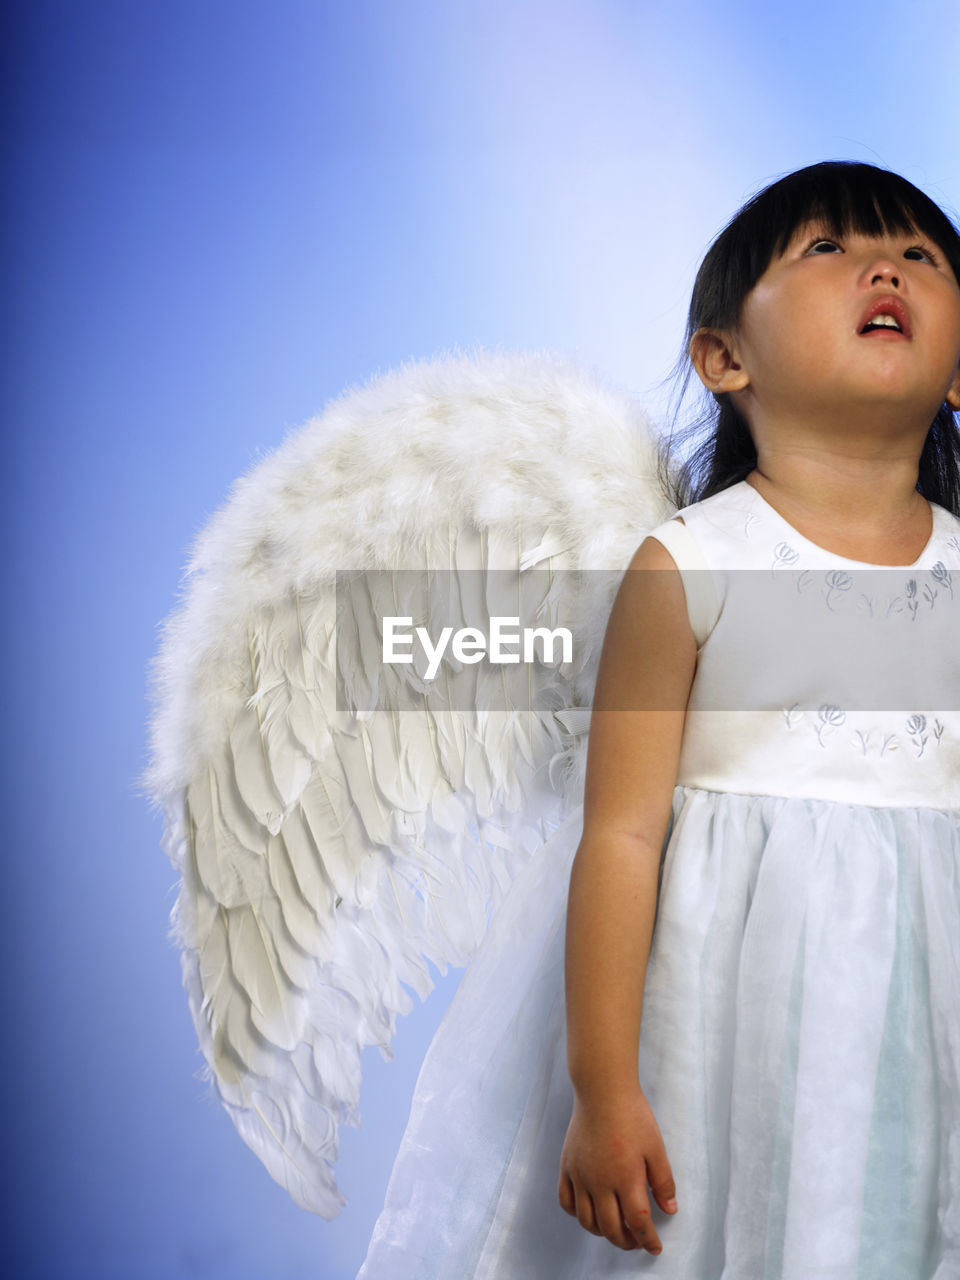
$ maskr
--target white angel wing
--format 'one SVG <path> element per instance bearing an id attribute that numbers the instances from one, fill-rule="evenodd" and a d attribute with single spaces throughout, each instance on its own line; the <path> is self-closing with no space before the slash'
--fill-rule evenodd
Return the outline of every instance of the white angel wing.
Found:
<path id="1" fill-rule="evenodd" d="M 654 437 L 638 408 L 569 365 L 546 356 L 477 355 L 408 366 L 338 400 L 245 476 L 196 542 L 179 608 L 167 620 L 154 670 L 153 755 L 142 782 L 165 815 L 165 846 L 182 879 L 172 923 L 200 1045 L 222 1100 L 244 1140 L 300 1205 L 331 1218 L 343 1203 L 332 1175 L 339 1121 L 357 1124 L 361 1049 L 375 1043 L 388 1056 L 397 1016 L 433 986 L 428 965 L 466 964 L 512 877 L 562 818 L 568 792 L 578 795 L 586 722 L 599 648 L 617 578 L 644 534 L 671 514 L 658 484 Z M 530 700 L 461 709 L 432 692 L 414 713 L 383 698 L 426 691 L 422 661 L 386 671 L 376 627 L 385 612 L 402 613 L 425 581 L 423 570 L 447 572 L 465 611 L 470 592 L 495 595 L 494 573 L 502 571 L 540 619 L 575 618 L 579 644 L 573 662 L 541 662 L 524 669 Z M 337 570 L 364 570 L 358 593 L 336 592 Z M 479 689 L 500 673 L 459 665 Z M 559 569 L 617 569 L 617 575 L 556 575 Z"/>

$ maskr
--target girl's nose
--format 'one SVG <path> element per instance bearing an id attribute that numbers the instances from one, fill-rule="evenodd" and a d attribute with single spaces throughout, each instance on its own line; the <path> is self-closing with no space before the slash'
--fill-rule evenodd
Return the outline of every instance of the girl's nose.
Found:
<path id="1" fill-rule="evenodd" d="M 897 273 L 898 269 L 895 263 L 885 259 L 881 259 L 872 263 L 870 282 L 872 286 L 881 283 L 886 283 L 895 288 L 899 288 L 900 281 Z"/>

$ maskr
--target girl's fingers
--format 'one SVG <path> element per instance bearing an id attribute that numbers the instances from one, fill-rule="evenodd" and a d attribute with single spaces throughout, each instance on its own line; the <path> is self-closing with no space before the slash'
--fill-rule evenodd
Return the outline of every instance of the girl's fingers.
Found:
<path id="1" fill-rule="evenodd" d="M 620 1199 L 613 1191 L 595 1199 L 583 1186 L 579 1186 L 565 1175 L 558 1185 L 558 1197 L 562 1208 L 570 1215 L 576 1217 L 581 1226 L 592 1234 L 604 1237 L 618 1247 L 626 1251 L 641 1248 L 658 1255 L 663 1247 L 650 1215 L 649 1199 L 639 1186 L 632 1197 Z"/>
<path id="2" fill-rule="evenodd" d="M 596 1235 L 602 1234 L 598 1226 L 593 1199 L 583 1186 L 575 1186 L 576 1198 L 576 1216 L 581 1226 L 590 1233 Z"/>
<path id="3" fill-rule="evenodd" d="M 601 1234 L 613 1244 L 624 1250 L 631 1250 L 637 1247 L 632 1234 L 627 1230 L 623 1221 L 619 1200 L 612 1190 L 594 1200 L 598 1224 Z"/>
<path id="4" fill-rule="evenodd" d="M 659 1206 L 667 1213 L 673 1213 L 677 1211 L 676 1196 L 676 1189 L 671 1168 L 667 1159 L 665 1151 L 661 1148 L 647 1163 L 647 1174 L 651 1189 Z"/>
<path id="5" fill-rule="evenodd" d="M 609 1177 L 611 1161 L 607 1161 L 607 1173 L 597 1176 L 596 1161 L 587 1162 L 587 1169 L 578 1172 L 575 1143 L 571 1143 L 573 1154 L 565 1147 L 557 1189 L 558 1201 L 564 1211 L 577 1219 L 581 1227 L 592 1234 L 604 1237 L 614 1245 L 626 1251 L 641 1248 L 656 1256 L 662 1252 L 662 1243 L 651 1216 L 651 1206 L 655 1203 L 665 1212 L 671 1214 L 677 1211 L 674 1179 L 662 1140 L 654 1124 L 654 1133 L 647 1135 L 633 1172 L 625 1172 L 622 1166 L 611 1181 Z"/>
<path id="6" fill-rule="evenodd" d="M 558 1188 L 558 1196 L 559 1202 L 564 1211 L 572 1216 L 576 1217 L 576 1199 L 572 1182 L 568 1176 L 564 1174 L 560 1177 Z"/>
<path id="7" fill-rule="evenodd" d="M 633 1194 L 622 1202 L 623 1222 L 639 1247 L 655 1254 L 661 1253 L 662 1246 L 651 1216 L 648 1198 L 644 1190 L 638 1186 Z"/>

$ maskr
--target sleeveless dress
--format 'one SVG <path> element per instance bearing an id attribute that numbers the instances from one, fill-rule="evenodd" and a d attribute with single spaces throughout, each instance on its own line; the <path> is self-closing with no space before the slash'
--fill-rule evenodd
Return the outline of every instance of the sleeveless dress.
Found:
<path id="1" fill-rule="evenodd" d="M 519 876 L 466 974 L 424 1062 L 406 1133 L 359 1280 L 594 1280 L 647 1274 L 666 1280 L 958 1280 L 960 1260 L 960 520 L 934 504 L 931 539 L 914 565 L 884 568 L 836 556 L 802 537 L 745 481 L 686 510 L 655 532 L 681 570 L 698 651 L 667 838 L 644 996 L 638 1075 L 661 1129 L 677 1187 L 678 1213 L 665 1216 L 650 1199 L 663 1253 L 626 1252 L 584 1231 L 557 1203 L 559 1160 L 573 1101 L 566 1069 L 563 980 L 566 893 L 583 811 L 573 812 Z"/>

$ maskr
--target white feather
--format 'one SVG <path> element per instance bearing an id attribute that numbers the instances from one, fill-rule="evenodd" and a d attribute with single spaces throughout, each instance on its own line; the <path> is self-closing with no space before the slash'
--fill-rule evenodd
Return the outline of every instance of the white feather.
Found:
<path id="1" fill-rule="evenodd" d="M 153 758 L 142 783 L 166 814 L 164 845 L 183 877 L 172 921 L 200 1046 L 224 1104 L 245 1141 L 299 1204 L 331 1218 L 343 1204 L 332 1176 L 339 1122 L 358 1123 L 361 1052 L 370 1043 L 388 1054 L 397 1016 L 432 988 L 430 966 L 467 963 L 515 872 L 542 844 L 582 782 L 586 716 L 603 630 L 618 577 L 643 535 L 672 511 L 657 486 L 655 442 L 638 408 L 571 365 L 545 356 L 475 355 L 410 366 L 342 397 L 245 476 L 197 541 L 184 581 L 183 602 L 166 622 L 154 672 Z M 425 660 L 385 669 L 378 628 L 385 612 L 427 620 L 474 620 L 486 610 L 535 618 L 545 627 L 573 617 L 579 642 L 574 661 L 494 670 L 446 661 L 434 687 L 426 681 Z M 399 693 L 420 699 L 421 711 L 373 711 L 377 697 L 395 707 Z M 340 570 L 363 570 L 356 592 L 335 592 Z M 608 581 L 559 571 L 614 569 Z M 337 708 L 337 676 L 347 708 Z"/>

